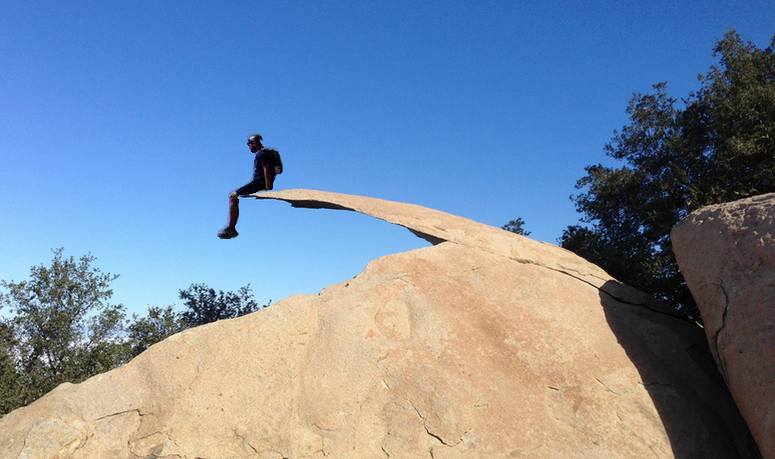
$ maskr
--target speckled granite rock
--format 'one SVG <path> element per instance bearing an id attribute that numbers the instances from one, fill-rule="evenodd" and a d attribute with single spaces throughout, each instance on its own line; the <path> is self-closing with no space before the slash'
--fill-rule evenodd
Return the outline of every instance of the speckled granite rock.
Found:
<path id="1" fill-rule="evenodd" d="M 673 246 L 680 268 L 701 311 L 710 348 L 737 404 L 761 450 L 764 457 L 775 457 L 775 192 L 737 201 L 703 208 L 693 213 L 672 230 Z"/>

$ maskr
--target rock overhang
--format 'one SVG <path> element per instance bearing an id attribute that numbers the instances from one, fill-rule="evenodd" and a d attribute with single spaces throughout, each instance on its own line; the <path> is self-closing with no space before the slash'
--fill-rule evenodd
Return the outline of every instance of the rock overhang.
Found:
<path id="1" fill-rule="evenodd" d="M 507 258 L 519 263 L 530 264 L 565 274 L 594 287 L 622 303 L 648 307 L 653 311 L 678 317 L 670 306 L 656 301 L 653 297 L 621 283 L 596 265 L 567 250 L 549 243 L 538 241 L 456 215 L 418 205 L 364 196 L 306 189 L 288 189 L 276 191 L 263 191 L 250 195 L 256 199 L 284 201 L 296 208 L 352 211 L 403 227 L 419 237 L 434 245 L 446 242 L 457 244 Z"/>

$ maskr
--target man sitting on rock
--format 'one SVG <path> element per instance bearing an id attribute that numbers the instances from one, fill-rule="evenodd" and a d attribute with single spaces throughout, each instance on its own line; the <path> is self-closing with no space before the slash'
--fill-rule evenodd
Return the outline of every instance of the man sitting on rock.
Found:
<path id="1" fill-rule="evenodd" d="M 238 200 L 240 196 L 244 196 L 252 194 L 262 190 L 272 190 L 275 176 L 275 165 L 274 163 L 277 152 L 264 147 L 262 143 L 262 136 L 259 134 L 253 134 L 248 137 L 247 144 L 251 152 L 255 154 L 253 177 L 252 181 L 230 193 L 229 198 L 229 219 L 228 226 L 218 232 L 218 237 L 222 239 L 229 239 L 239 236 L 236 227 L 239 216 L 239 207 Z"/>

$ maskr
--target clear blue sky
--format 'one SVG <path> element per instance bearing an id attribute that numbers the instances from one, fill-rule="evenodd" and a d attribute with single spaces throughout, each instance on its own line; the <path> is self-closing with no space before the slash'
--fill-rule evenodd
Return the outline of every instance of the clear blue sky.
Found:
<path id="1" fill-rule="evenodd" d="M 258 301 L 279 300 L 293 293 L 310 293 L 359 273 L 371 258 L 426 245 L 404 229 L 350 213 L 293 209 L 283 203 L 243 200 L 239 237 L 227 242 L 214 237 L 226 221 L 228 192 L 250 180 L 252 157 L 245 145 L 245 135 L 257 130 L 283 154 L 286 169 L 275 188 L 314 188 L 422 204 L 497 226 L 521 215 L 535 238 L 555 243 L 563 228 L 579 219 L 569 198 L 585 165 L 606 161 L 601 147 L 626 120 L 624 111 L 630 95 L 664 79 L 673 95 L 683 96 L 697 87 L 696 76 L 714 62 L 710 49 L 729 27 L 760 46 L 766 46 L 775 30 L 775 5 L 770 1 L 661 2 L 373 1 L 184 2 L 176 1 L 86 2 L 3 2 L 0 18 L 0 219 L 0 279 L 23 280 L 30 266 L 51 260 L 51 248 L 64 247 L 66 255 L 94 254 L 99 268 L 122 276 L 113 284 L 115 301 L 140 314 L 149 305 L 177 304 L 177 291 L 196 281 L 230 291 L 250 282 Z"/>

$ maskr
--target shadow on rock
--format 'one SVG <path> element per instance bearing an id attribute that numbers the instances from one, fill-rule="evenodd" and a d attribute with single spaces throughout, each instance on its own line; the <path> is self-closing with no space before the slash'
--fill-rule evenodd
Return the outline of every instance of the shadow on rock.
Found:
<path id="1" fill-rule="evenodd" d="M 675 458 L 736 458 L 754 458 L 761 457 L 746 425 L 739 413 L 716 367 L 707 345 L 703 331 L 693 323 L 675 316 L 675 311 L 660 304 L 642 305 L 631 304 L 615 298 L 603 291 L 621 291 L 622 285 L 610 281 L 599 291 L 606 318 L 618 341 L 639 372 L 643 384 L 654 404 L 669 439 Z"/>

